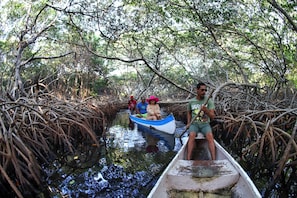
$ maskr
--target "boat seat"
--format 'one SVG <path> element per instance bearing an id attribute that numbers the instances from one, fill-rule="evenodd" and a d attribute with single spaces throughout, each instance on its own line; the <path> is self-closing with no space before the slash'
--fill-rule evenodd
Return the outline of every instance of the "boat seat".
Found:
<path id="1" fill-rule="evenodd" d="M 227 188 L 233 186 L 237 182 L 239 178 L 239 174 L 233 166 L 228 160 L 205 160 L 201 161 L 185 160 L 180 160 L 169 170 L 168 177 L 168 182 L 170 182 L 169 186 L 173 189 L 183 191 L 193 191 L 200 192 L 198 191 L 208 192 L 212 192 L 219 189 Z"/>
<path id="2" fill-rule="evenodd" d="M 195 139 L 205 139 L 205 137 L 202 133 L 198 133 Z"/>

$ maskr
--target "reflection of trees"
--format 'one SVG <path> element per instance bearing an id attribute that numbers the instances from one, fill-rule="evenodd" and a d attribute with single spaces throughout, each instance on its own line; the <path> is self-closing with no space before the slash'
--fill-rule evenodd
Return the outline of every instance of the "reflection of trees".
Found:
<path id="1" fill-rule="evenodd" d="M 107 155 L 107 159 L 109 159 L 109 164 L 115 164 L 124 168 L 125 172 L 128 174 L 133 174 L 134 178 L 140 171 L 146 174 L 144 175 L 149 175 L 149 181 L 146 181 L 146 185 L 138 184 L 134 184 L 138 186 L 138 190 L 144 192 L 142 193 L 148 195 L 150 190 L 153 188 L 153 185 L 156 180 L 162 173 L 175 155 L 177 153 L 172 151 L 168 152 L 159 152 L 152 154 L 147 154 L 144 150 L 138 151 L 140 150 L 131 150 L 127 152 L 124 152 L 118 149 L 115 150 L 111 149 Z"/>

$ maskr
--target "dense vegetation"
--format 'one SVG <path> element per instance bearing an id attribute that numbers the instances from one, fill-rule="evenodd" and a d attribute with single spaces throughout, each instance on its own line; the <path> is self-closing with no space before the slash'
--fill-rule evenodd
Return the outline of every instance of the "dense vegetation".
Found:
<path id="1" fill-rule="evenodd" d="M 219 1 L 207 0 L 202 1 L 190 0 L 104 0 L 100 1 L 84 0 L 59 1 L 45 0 L 39 1 L 15 0 L 5 0 L 0 2 L 0 61 L 1 77 L 0 98 L 1 113 L 0 154 L 1 158 L 0 169 L 2 177 L 1 182 L 7 182 L 19 197 L 33 179 L 39 185 L 38 170 L 32 168 L 32 164 L 36 164 L 35 160 L 45 161 L 42 156 L 53 150 L 40 147 L 52 144 L 72 149 L 71 135 L 81 133 L 83 137 L 87 136 L 97 144 L 93 131 L 100 129 L 101 134 L 105 126 L 102 108 L 107 101 L 126 101 L 128 95 L 133 94 L 138 98 L 143 95 L 157 94 L 162 100 L 183 100 L 194 95 L 196 82 L 203 81 L 212 89 L 216 89 L 214 97 L 217 107 L 218 119 L 223 120 L 223 127 L 235 142 L 232 146 L 240 144 L 241 152 L 236 154 L 255 163 L 271 161 L 272 165 L 263 172 L 273 176 L 267 190 L 271 189 L 278 181 L 289 184 L 296 176 L 296 101 L 297 73 L 296 61 L 297 49 L 297 6 L 294 0 L 223 0 Z M 93 118 L 99 116 L 101 120 L 94 122 Z M 90 118 L 82 120 L 82 115 Z M 15 168 L 15 176 L 10 174 Z M 255 170 L 253 175 L 260 173 Z"/>

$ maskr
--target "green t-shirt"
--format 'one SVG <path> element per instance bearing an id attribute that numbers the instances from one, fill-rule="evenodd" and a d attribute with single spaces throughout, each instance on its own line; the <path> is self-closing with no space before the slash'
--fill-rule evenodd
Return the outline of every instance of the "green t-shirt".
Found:
<path id="1" fill-rule="evenodd" d="M 187 110 L 192 112 L 192 119 L 197 115 L 200 110 L 201 106 L 206 102 L 207 98 L 205 96 L 203 100 L 197 100 L 196 96 L 189 101 L 187 108 Z M 202 111 L 201 110 L 200 114 L 193 123 L 199 123 L 197 124 L 203 123 L 210 122 L 210 118 Z M 214 109 L 215 107 L 214 103 L 212 99 L 209 99 L 207 104 L 206 107 L 210 110 Z"/>

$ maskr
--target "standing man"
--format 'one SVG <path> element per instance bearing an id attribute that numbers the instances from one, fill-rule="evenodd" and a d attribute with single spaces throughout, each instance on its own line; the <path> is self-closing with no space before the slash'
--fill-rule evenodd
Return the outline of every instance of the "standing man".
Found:
<path id="1" fill-rule="evenodd" d="M 198 133 L 199 132 L 203 134 L 208 142 L 209 148 L 211 155 L 212 160 L 215 160 L 216 157 L 214 139 L 212 131 L 210 124 L 210 120 L 215 118 L 215 112 L 214 110 L 215 108 L 213 100 L 209 99 L 206 105 L 204 106 L 205 102 L 207 101 L 207 97 L 204 96 L 207 91 L 206 85 L 203 83 L 198 83 L 197 86 L 197 96 L 191 99 L 188 104 L 187 109 L 187 123 L 186 128 L 189 128 L 189 136 L 187 150 L 188 148 L 187 156 L 187 160 L 191 160 L 192 157 L 192 153 L 195 146 L 195 138 Z M 191 120 L 196 117 L 195 116 L 197 117 L 191 124 Z M 196 116 L 197 115 L 200 110 L 200 115 Z"/>

